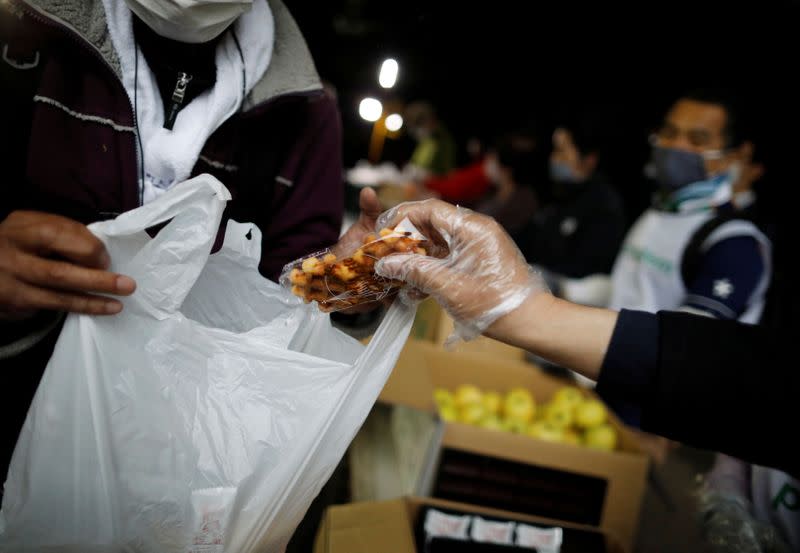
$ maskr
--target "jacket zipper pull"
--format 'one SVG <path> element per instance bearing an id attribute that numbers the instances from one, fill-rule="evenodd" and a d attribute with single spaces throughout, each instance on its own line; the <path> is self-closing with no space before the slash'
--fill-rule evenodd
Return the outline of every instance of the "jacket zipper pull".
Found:
<path id="1" fill-rule="evenodd" d="M 164 128 L 168 130 L 172 130 L 176 119 L 183 103 L 188 83 L 192 80 L 192 76 L 184 72 L 180 72 L 170 101 L 167 114 L 165 119 Z"/>

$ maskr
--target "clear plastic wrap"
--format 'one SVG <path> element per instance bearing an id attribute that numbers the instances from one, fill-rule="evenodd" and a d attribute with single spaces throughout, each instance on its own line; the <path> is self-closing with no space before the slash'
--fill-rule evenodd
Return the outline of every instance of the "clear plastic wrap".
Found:
<path id="1" fill-rule="evenodd" d="M 360 246 L 351 252 L 344 252 L 344 256 L 338 256 L 330 249 L 311 254 L 286 265 L 281 274 L 280 283 L 307 303 L 316 302 L 321 311 L 332 312 L 347 309 L 366 303 L 378 301 L 395 296 L 405 283 L 401 281 L 377 275 L 374 269 L 380 259 L 393 254 L 407 254 L 426 255 L 425 238 L 407 219 L 399 222 L 394 228 L 384 228 L 379 233 L 367 235 Z"/>
<path id="2" fill-rule="evenodd" d="M 767 522 L 759 520 L 753 515 L 750 501 L 740 495 L 724 491 L 715 490 L 704 481 L 695 492 L 698 510 L 696 514 L 702 533 L 710 551 L 714 553 L 789 553 L 792 549 L 783 540 L 776 527 Z"/>
<path id="3" fill-rule="evenodd" d="M 375 271 L 384 277 L 405 282 L 424 293 L 431 295 L 445 308 L 455 321 L 454 333 L 447 342 L 451 343 L 458 339 L 468 340 L 476 337 L 490 327 L 496 320 L 519 307 L 531 294 L 549 290 L 547 285 L 538 273 L 530 267 L 512 239 L 495 220 L 487 216 L 437 200 L 426 200 L 401 204 L 381 215 L 378 221 L 378 228 L 390 227 L 397 221 L 408 220 L 429 238 L 428 256 L 400 254 L 384 258 L 377 263 Z"/>

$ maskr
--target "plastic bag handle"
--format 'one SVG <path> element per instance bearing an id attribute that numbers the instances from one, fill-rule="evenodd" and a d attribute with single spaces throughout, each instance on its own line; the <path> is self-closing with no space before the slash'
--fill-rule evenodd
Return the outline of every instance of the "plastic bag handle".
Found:
<path id="1" fill-rule="evenodd" d="M 187 209 L 200 203 L 204 203 L 208 205 L 219 204 L 224 208 L 226 202 L 231 199 L 231 195 L 221 182 L 211 175 L 203 174 L 173 187 L 162 195 L 157 200 L 130 211 L 126 212 L 111 220 L 95 223 L 89 226 L 94 233 L 102 237 L 117 237 L 135 234 L 174 218 L 179 215 Z M 210 220 L 207 229 L 215 237 L 221 217 L 220 212 L 220 220 L 213 223 Z M 166 226 L 163 231 L 168 231 Z M 164 234 L 160 231 L 159 236 Z"/>
<path id="2" fill-rule="evenodd" d="M 227 201 L 231 199 L 229 191 L 213 176 L 204 174 L 174 186 L 155 201 L 121 215 L 115 219 L 94 224 L 89 227 L 106 245 L 112 260 L 111 270 L 131 276 L 137 283 L 137 290 L 132 297 L 122 299 L 125 309 L 132 308 L 162 319 L 178 310 L 205 265 L 216 237 Z M 153 239 L 149 238 L 143 231 L 166 221 L 170 221 Z"/>

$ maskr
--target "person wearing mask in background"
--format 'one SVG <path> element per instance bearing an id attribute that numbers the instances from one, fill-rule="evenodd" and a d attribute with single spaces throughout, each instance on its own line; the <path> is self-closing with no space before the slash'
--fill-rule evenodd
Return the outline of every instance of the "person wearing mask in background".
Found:
<path id="1" fill-rule="evenodd" d="M 769 240 L 752 222 L 735 218 L 717 218 L 720 214 L 731 211 L 732 186 L 739 178 L 749 143 L 745 140 L 740 112 L 721 92 L 699 91 L 681 96 L 669 109 L 659 130 L 652 140 L 652 169 L 659 187 L 652 206 L 641 215 L 628 232 L 611 274 L 611 296 L 608 306 L 614 309 L 627 308 L 654 312 L 662 309 L 687 311 L 713 317 L 756 323 L 762 312 L 770 279 L 771 247 Z M 638 426 L 637 409 L 629 409 L 600 386 L 596 390 L 629 425 Z M 665 443 L 655 450 L 659 456 Z"/>
<path id="2" fill-rule="evenodd" d="M 451 171 L 445 175 L 428 177 L 421 183 L 410 182 L 407 199 L 424 199 L 432 197 L 463 206 L 482 210 L 492 210 L 495 217 L 507 222 L 518 232 L 534 211 L 537 204 L 532 184 L 542 179 L 537 170 L 538 140 L 532 131 L 522 130 L 511 133 L 495 141 L 494 145 L 465 166 Z M 518 209 L 509 205 L 517 200 L 521 203 Z M 508 214 L 499 214 L 502 209 Z"/>
<path id="3" fill-rule="evenodd" d="M 399 279 L 437 300 L 454 319 L 456 335 L 467 340 L 481 334 L 527 350 L 578 372 L 640 408 L 642 429 L 694 446 L 717 451 L 800 476 L 800 451 L 787 447 L 781 436 L 791 435 L 796 418 L 796 396 L 800 386 L 800 373 L 781 363 L 763 364 L 764 357 L 793 360 L 797 333 L 796 320 L 771 328 L 683 312 L 616 310 L 579 305 L 553 296 L 502 227 L 489 217 L 435 199 L 401 204 L 378 218 L 378 229 L 394 225 L 406 217 L 430 240 L 429 255 L 395 254 L 377 262 L 375 271 L 386 278 Z M 742 430 L 755 428 L 771 428 L 774 432 Z M 783 498 L 796 506 L 796 496 Z"/>
<path id="4" fill-rule="evenodd" d="M 136 285 L 130 278 L 107 271 L 110 261 L 102 244 L 85 225 L 134 209 L 193 176 L 210 172 L 232 192 L 225 217 L 256 223 L 263 234 L 260 273 L 275 281 L 285 263 L 335 243 L 340 233 L 343 205 L 340 116 L 334 100 L 325 93 L 305 42 L 292 16 L 279 0 L 71 0 L 57 1 L 0 2 L 0 41 L 4 45 L 0 68 L 4 96 L 0 108 L 0 158 L 3 168 L 4 199 L 0 211 L 0 370 L 6 379 L 2 391 L 5 418 L 0 430 L 0 476 L 5 477 L 7 466 L 31 400 L 60 331 L 65 312 L 105 315 L 119 312 L 123 305 L 113 297 L 132 293 Z M 371 231 L 380 206 L 372 190 L 361 195 L 362 217 L 350 234 Z"/>
<path id="5" fill-rule="evenodd" d="M 723 93 L 700 91 L 682 96 L 671 107 L 653 141 L 652 166 L 659 188 L 653 205 L 633 225 L 613 270 L 610 307 L 652 311 L 681 310 L 719 319 L 733 319 L 752 324 L 760 322 L 771 277 L 771 244 L 768 238 L 733 202 L 737 187 L 758 177 L 763 168 L 752 164 L 753 145 L 746 138 L 739 111 Z M 728 456 L 719 456 L 709 476 L 710 487 L 703 493 L 700 508 L 708 513 L 705 529 L 712 543 L 730 524 L 735 512 L 737 525 L 784 530 L 781 540 L 792 538 L 794 547 L 800 546 L 800 516 L 779 502 L 769 507 L 785 487 L 800 489 L 800 484 L 785 473 L 759 466 L 750 466 Z M 601 383 L 596 390 L 630 425 L 640 426 L 639 405 L 629 405 Z M 658 461 L 663 461 L 670 447 L 677 444 L 643 433 L 642 442 Z M 732 479 L 721 475 L 733 472 L 750 475 L 748 479 Z M 737 488 L 729 484 L 734 481 L 748 484 Z M 762 371 L 761 363 L 753 365 L 752 371 Z"/>
<path id="6" fill-rule="evenodd" d="M 498 221 L 514 239 L 518 239 L 522 231 L 532 219 L 539 205 L 536 187 L 543 179 L 543 166 L 539 141 L 534 130 L 516 130 L 503 135 L 487 155 L 484 162 L 484 171 L 492 186 L 489 196 L 475 206 L 476 211 L 489 215 Z"/>
<path id="7" fill-rule="evenodd" d="M 413 181 L 421 182 L 431 176 L 443 176 L 456 167 L 456 144 L 450 133 L 440 120 L 434 108 L 430 103 L 423 101 L 417 101 L 409 104 L 404 111 L 404 120 L 407 131 L 417 144 L 404 170 Z"/>
<path id="8" fill-rule="evenodd" d="M 603 306 L 608 296 L 608 277 L 625 234 L 626 224 L 623 203 L 617 190 L 608 183 L 600 168 L 603 139 L 601 126 L 592 115 L 582 114 L 557 127 L 552 136 L 552 148 L 549 159 L 549 170 L 552 192 L 552 201 L 540 209 L 523 232 L 518 244 L 524 255 L 541 272 L 554 294 L 579 303 Z"/>

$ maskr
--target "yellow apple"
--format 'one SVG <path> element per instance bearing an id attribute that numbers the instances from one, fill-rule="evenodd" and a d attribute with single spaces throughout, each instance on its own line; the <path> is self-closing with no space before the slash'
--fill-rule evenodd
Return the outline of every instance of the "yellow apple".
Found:
<path id="1" fill-rule="evenodd" d="M 485 417 L 487 413 L 485 408 L 481 402 L 468 404 L 459 410 L 459 421 L 468 424 L 476 424 Z"/>
<path id="2" fill-rule="evenodd" d="M 536 404 L 530 392 L 523 388 L 512 388 L 506 395 L 503 402 L 503 412 L 506 419 L 528 423 L 533 419 L 536 411 Z"/>
<path id="3" fill-rule="evenodd" d="M 485 408 L 489 412 L 496 415 L 499 414 L 502 401 L 502 398 L 500 394 L 494 391 L 487 391 L 483 396 L 482 400 Z"/>
<path id="4" fill-rule="evenodd" d="M 488 414 L 477 423 L 480 427 L 492 430 L 504 430 L 503 423 L 497 415 L 493 414 Z"/>
<path id="5" fill-rule="evenodd" d="M 546 421 L 537 421 L 530 425 L 527 431 L 528 435 L 545 441 L 556 442 L 564 442 L 564 429 L 557 427 Z"/>
<path id="6" fill-rule="evenodd" d="M 551 400 L 553 404 L 561 404 L 573 409 L 583 402 L 585 398 L 581 390 L 574 386 L 563 386 L 556 392 Z"/>
<path id="7" fill-rule="evenodd" d="M 573 407 L 566 403 L 552 403 L 547 405 L 544 411 L 544 415 L 542 419 L 559 428 L 565 429 L 572 425 L 574 419 L 573 414 Z"/>
<path id="8" fill-rule="evenodd" d="M 575 423 L 579 428 L 587 429 L 604 423 L 607 418 L 607 411 L 605 405 L 600 401 L 596 399 L 590 399 L 578 405 L 575 411 Z"/>
<path id="9" fill-rule="evenodd" d="M 454 398 L 452 394 L 449 390 L 442 388 L 436 388 L 434 391 L 434 399 L 436 404 L 440 409 L 446 406 L 451 406 L 455 407 L 455 402 Z"/>
<path id="10" fill-rule="evenodd" d="M 527 431 L 528 427 L 528 423 L 518 420 L 502 419 L 501 422 L 503 429 L 509 432 L 517 434 L 523 434 Z"/>
<path id="11" fill-rule="evenodd" d="M 607 424 L 602 424 L 588 429 L 584 435 L 584 443 L 587 447 L 609 451 L 615 450 L 617 442 L 617 434 L 615 429 L 611 426 Z"/>
<path id="12" fill-rule="evenodd" d="M 455 391 L 454 398 L 456 406 L 461 409 L 472 404 L 481 403 L 483 394 L 477 386 L 466 384 L 458 387 Z"/>
<path id="13" fill-rule="evenodd" d="M 438 412 L 441 419 L 447 422 L 454 422 L 459 420 L 459 412 L 457 408 L 453 405 L 446 405 L 439 408 Z"/>

